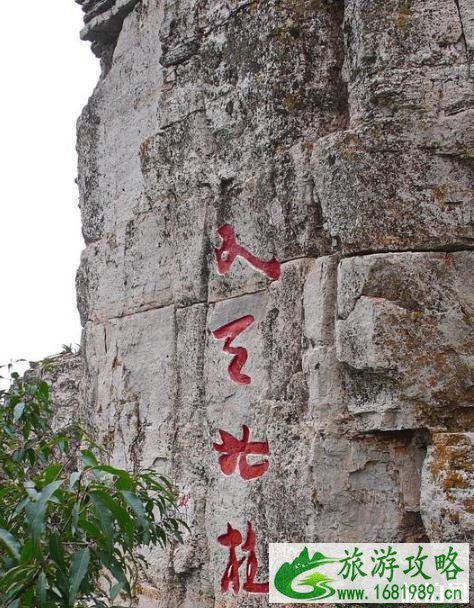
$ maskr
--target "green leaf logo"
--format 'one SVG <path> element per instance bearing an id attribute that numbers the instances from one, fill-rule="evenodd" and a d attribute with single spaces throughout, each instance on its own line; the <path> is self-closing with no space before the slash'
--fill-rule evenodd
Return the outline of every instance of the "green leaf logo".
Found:
<path id="1" fill-rule="evenodd" d="M 328 584 L 334 580 L 315 569 L 325 565 L 341 561 L 337 558 L 327 557 L 321 553 L 316 552 L 311 559 L 306 546 L 299 556 L 291 563 L 285 562 L 276 573 L 274 583 L 277 590 L 284 595 L 294 599 L 309 600 L 324 599 L 330 597 L 335 594 L 335 590 Z M 312 591 L 299 591 L 294 588 L 299 586 L 312 587 Z M 305 572 L 314 571 L 309 574 L 297 582 L 294 581 Z"/>

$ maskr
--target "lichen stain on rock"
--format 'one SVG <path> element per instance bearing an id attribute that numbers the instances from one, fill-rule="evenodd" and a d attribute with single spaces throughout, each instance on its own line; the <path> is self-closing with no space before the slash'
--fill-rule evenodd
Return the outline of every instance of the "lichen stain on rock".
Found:
<path id="1" fill-rule="evenodd" d="M 395 14 L 394 21 L 396 25 L 400 28 L 405 28 L 409 27 L 412 17 L 412 11 L 408 8 L 404 8 Z"/>

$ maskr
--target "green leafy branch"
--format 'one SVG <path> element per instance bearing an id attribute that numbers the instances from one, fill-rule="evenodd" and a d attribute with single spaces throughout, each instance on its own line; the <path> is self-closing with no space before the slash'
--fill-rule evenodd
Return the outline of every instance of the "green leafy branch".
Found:
<path id="1" fill-rule="evenodd" d="M 24 380 L 14 373 L 11 387 L 6 391 L 0 391 L 0 604 L 9 608 L 73 608 L 81 607 L 110 608 L 119 597 L 131 600 L 138 577 L 146 563 L 141 547 L 164 546 L 171 542 L 182 541 L 182 534 L 186 526 L 177 513 L 177 491 L 171 482 L 151 469 L 144 469 L 135 474 L 109 465 L 106 452 L 76 423 L 56 432 L 50 428 L 54 412 L 47 383 L 42 380 Z"/>

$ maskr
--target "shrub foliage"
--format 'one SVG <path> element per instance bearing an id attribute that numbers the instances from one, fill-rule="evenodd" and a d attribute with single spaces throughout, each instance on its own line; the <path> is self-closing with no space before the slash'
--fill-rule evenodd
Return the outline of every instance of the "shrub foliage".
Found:
<path id="1" fill-rule="evenodd" d="M 89 607 L 102 608 L 130 604 L 138 574 L 146 561 L 140 549 L 180 540 L 184 524 L 177 516 L 176 504 L 177 494 L 169 480 L 150 469 L 132 473 L 108 465 L 106 454 L 79 425 L 73 424 L 59 431 L 52 430 L 53 409 L 48 384 L 42 380 L 26 380 L 13 373 L 13 382 L 8 390 L 0 392 L 0 605 L 9 608 L 68 608 Z"/>

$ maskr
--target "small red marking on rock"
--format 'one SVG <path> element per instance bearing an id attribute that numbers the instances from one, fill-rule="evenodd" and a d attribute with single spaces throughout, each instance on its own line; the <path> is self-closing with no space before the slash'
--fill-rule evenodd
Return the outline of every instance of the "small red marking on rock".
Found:
<path id="1" fill-rule="evenodd" d="M 191 497 L 190 493 L 186 495 L 183 495 L 179 497 L 177 506 L 178 508 L 182 508 L 182 507 L 186 508 L 188 504 Z"/>

